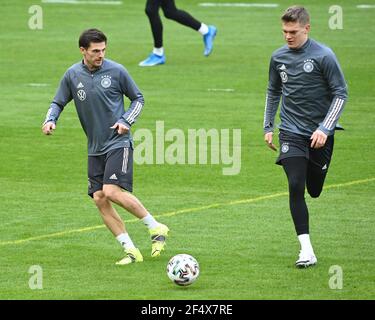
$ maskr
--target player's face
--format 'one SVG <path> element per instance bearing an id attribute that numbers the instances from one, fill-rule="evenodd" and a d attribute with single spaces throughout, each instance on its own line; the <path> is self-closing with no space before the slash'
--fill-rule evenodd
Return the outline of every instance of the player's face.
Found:
<path id="1" fill-rule="evenodd" d="M 86 49 L 82 47 L 80 49 L 82 54 L 84 58 L 84 62 L 88 67 L 90 70 L 99 68 L 102 64 L 104 59 L 105 54 L 106 44 L 105 42 L 97 43 L 95 43 L 91 42 L 89 47 Z"/>
<path id="2" fill-rule="evenodd" d="M 298 22 L 283 22 L 282 24 L 283 34 L 289 48 L 293 49 L 297 49 L 301 47 L 306 41 L 308 37 L 308 33 L 310 29 L 310 24 L 302 25 Z"/>

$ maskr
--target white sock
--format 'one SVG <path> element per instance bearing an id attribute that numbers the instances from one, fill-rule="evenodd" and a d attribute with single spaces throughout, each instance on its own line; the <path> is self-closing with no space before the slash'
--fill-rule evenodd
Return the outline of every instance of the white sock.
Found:
<path id="1" fill-rule="evenodd" d="M 298 235 L 298 239 L 300 243 L 302 252 L 306 252 L 309 253 L 314 254 L 314 253 L 310 240 L 309 234 L 300 234 L 302 235 Z"/>
<path id="2" fill-rule="evenodd" d="M 121 233 L 121 234 L 116 237 L 116 238 L 120 243 L 121 245 L 125 250 L 135 248 L 134 244 L 133 243 L 128 234 L 129 233 Z"/>
<path id="3" fill-rule="evenodd" d="M 197 31 L 203 35 L 207 34 L 209 31 L 209 29 L 207 25 L 203 23 L 201 23 L 201 26 L 199 30 Z"/>
<path id="4" fill-rule="evenodd" d="M 154 47 L 153 49 L 153 53 L 159 56 L 163 56 L 164 54 L 164 49 L 163 47 L 157 48 Z"/>
<path id="5" fill-rule="evenodd" d="M 152 229 L 158 226 L 159 224 L 155 219 L 149 212 L 145 217 L 141 219 L 144 224 L 150 229 Z"/>

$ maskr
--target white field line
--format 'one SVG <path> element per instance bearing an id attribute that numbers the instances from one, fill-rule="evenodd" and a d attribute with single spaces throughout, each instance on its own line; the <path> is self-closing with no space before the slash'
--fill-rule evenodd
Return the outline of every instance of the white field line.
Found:
<path id="1" fill-rule="evenodd" d="M 375 7 L 375 5 L 371 5 L 364 4 L 360 5 L 357 5 L 357 8 L 362 9 L 374 9 Z"/>
<path id="2" fill-rule="evenodd" d="M 213 92 L 234 92 L 235 90 L 231 88 L 209 88 L 206 90 Z"/>
<path id="3" fill-rule="evenodd" d="M 46 87 L 50 85 L 51 84 L 45 83 L 28 83 L 25 85 L 33 87 Z"/>

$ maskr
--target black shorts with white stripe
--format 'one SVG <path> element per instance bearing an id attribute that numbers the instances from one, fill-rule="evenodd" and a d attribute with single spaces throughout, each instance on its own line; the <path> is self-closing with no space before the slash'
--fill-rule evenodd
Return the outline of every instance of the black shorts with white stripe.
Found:
<path id="1" fill-rule="evenodd" d="M 126 190 L 132 193 L 133 181 L 133 150 L 130 146 L 125 148 L 120 148 L 114 149 L 103 155 L 95 156 L 88 156 L 88 195 L 92 197 L 96 191 L 102 190 L 104 184 L 112 184 L 117 185 Z"/>
<path id="2" fill-rule="evenodd" d="M 303 157 L 307 159 L 310 167 L 318 172 L 322 171 L 327 172 L 330 164 L 333 152 L 334 142 L 334 135 L 328 136 L 327 140 L 323 148 L 315 149 L 310 147 L 311 141 L 309 137 L 289 132 L 282 130 L 280 130 L 279 134 L 280 152 L 279 156 L 276 161 L 276 164 L 281 165 L 281 161 L 286 158 L 295 157 Z"/>

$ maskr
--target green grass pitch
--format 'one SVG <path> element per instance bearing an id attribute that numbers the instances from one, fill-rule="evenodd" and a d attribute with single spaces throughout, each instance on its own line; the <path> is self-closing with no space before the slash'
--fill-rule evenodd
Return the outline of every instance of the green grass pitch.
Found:
<path id="1" fill-rule="evenodd" d="M 328 27 L 329 5 L 326 1 L 298 1 L 309 9 L 312 17 L 311 37 L 330 46 L 338 57 L 349 85 L 350 98 L 340 122 L 347 130 L 337 133 L 334 156 L 323 194 L 316 200 L 306 196 L 310 212 L 311 236 L 318 259 L 317 267 L 304 270 L 294 269 L 299 248 L 288 208 L 287 187 L 283 169 L 273 164 L 276 156 L 263 142 L 262 124 L 269 59 L 272 52 L 283 44 L 279 18 L 284 9 L 294 3 L 279 0 L 276 8 L 201 7 L 198 0 L 179 0 L 177 4 L 208 24 L 219 27 L 213 54 L 208 58 L 203 57 L 203 42 L 196 32 L 163 18 L 167 65 L 144 70 L 136 65 L 150 52 L 152 41 L 143 1 L 125 1 L 119 6 L 51 4 L 28 0 L 2 3 L 0 26 L 0 208 L 0 299 L 230 299 L 241 300 L 264 299 L 374 299 L 375 161 L 374 151 L 375 57 L 375 9 L 357 9 L 358 1 L 339 1 L 343 11 L 343 30 L 332 30 Z M 165 129 L 179 128 L 186 133 L 188 129 L 241 129 L 241 171 L 237 176 L 222 175 L 222 165 L 135 165 L 134 193 L 159 220 L 171 228 L 171 236 L 163 256 L 156 260 L 151 259 L 148 231 L 128 213 L 119 209 L 132 238 L 144 254 L 145 262 L 123 267 L 113 265 L 123 255 L 120 246 L 104 226 L 94 204 L 86 194 L 86 141 L 72 103 L 65 110 L 52 137 L 43 136 L 40 127 L 60 79 L 66 69 L 80 59 L 77 40 L 81 30 L 97 26 L 108 35 L 107 57 L 125 65 L 145 96 L 145 108 L 133 131 L 144 129 L 155 131 L 155 121 L 164 121 Z M 165 269 L 169 258 L 178 253 L 189 253 L 200 262 L 201 274 L 196 283 L 186 288 L 177 287 L 167 278 Z M 28 28 L 29 6 L 39 4 L 43 10 L 43 30 L 32 30 Z M 34 264 L 43 268 L 43 289 L 30 290 L 30 268 Z M 329 287 L 332 265 L 342 268 L 342 290 Z"/>

